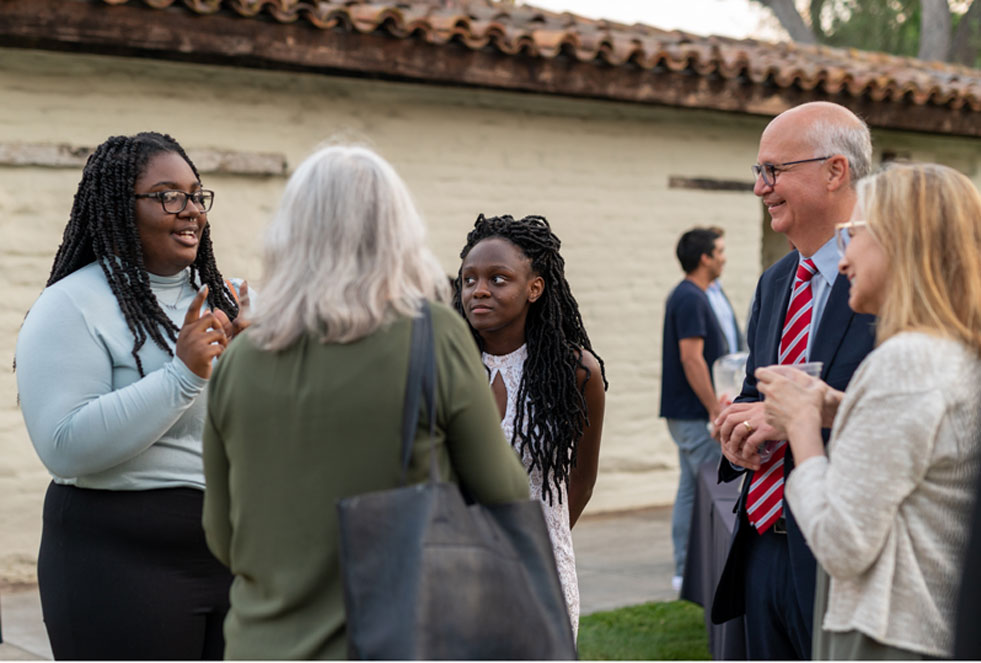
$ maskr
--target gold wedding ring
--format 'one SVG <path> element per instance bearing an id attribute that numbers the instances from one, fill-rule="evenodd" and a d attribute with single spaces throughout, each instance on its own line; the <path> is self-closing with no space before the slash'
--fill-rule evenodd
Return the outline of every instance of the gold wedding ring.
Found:
<path id="1" fill-rule="evenodd" d="M 741 423 L 746 428 L 747 432 L 747 433 L 751 434 L 754 430 L 753 425 L 752 427 L 751 423 L 747 420 Z"/>

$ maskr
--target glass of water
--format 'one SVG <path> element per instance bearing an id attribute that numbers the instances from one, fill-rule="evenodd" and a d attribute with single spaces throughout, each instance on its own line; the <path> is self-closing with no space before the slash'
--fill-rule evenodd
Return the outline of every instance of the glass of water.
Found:
<path id="1" fill-rule="evenodd" d="M 765 463 L 772 457 L 774 453 L 782 444 L 786 444 L 786 440 L 767 440 L 760 445 L 757 450 L 761 463 Z M 817 361 L 813 362 L 808 362 L 791 365 L 783 365 L 802 371 L 808 375 L 815 378 L 820 378 L 823 367 L 823 362 Z"/>

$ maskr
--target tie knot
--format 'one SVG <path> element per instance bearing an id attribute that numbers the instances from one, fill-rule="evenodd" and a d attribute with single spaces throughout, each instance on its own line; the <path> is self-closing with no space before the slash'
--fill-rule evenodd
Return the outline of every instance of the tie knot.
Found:
<path id="1" fill-rule="evenodd" d="M 816 273 L 817 269 L 812 259 L 806 259 L 798 265 L 798 268 L 796 274 L 796 279 L 800 281 L 807 282 L 811 280 Z"/>

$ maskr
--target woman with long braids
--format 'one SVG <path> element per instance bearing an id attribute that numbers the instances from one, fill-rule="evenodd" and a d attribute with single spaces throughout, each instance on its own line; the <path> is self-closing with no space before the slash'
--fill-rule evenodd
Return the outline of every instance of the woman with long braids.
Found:
<path id="1" fill-rule="evenodd" d="M 603 362 L 593 351 L 576 302 L 564 275 L 564 261 L 559 252 L 560 242 L 543 216 L 530 216 L 517 220 L 508 215 L 487 218 L 480 214 L 461 253 L 462 262 L 457 279 L 455 306 L 466 318 L 479 347 L 499 409 L 505 436 L 519 453 L 529 474 L 532 493 L 541 497 L 574 633 L 578 631 L 579 597 L 571 530 L 590 498 L 596 477 L 607 385 Z"/>
<path id="2" fill-rule="evenodd" d="M 222 621 L 227 610 L 231 574 L 208 552 L 201 523 L 204 481 L 201 453 L 206 389 L 214 361 L 245 322 L 239 318 L 239 297 L 244 308 L 248 291 L 243 282 L 237 294 L 223 279 L 214 261 L 207 215 L 213 200 L 183 148 L 170 136 L 149 132 L 109 138 L 88 158 L 46 287 L 27 315 L 18 338 L 15 358 L 21 407 L 31 440 L 53 479 L 45 497 L 38 577 L 44 619 L 55 659 L 217 659 L 223 655 Z"/>

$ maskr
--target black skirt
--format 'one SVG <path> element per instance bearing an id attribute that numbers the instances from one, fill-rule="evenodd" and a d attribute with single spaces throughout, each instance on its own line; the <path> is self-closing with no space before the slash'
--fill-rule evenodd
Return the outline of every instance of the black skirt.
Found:
<path id="1" fill-rule="evenodd" d="M 91 490 L 51 483 L 46 494 L 38 566 L 38 580 L 44 620 L 55 659 L 221 659 L 224 650 L 222 624 L 229 605 L 230 572 L 207 550 L 202 523 L 203 492 L 189 487 L 140 491 Z"/>

